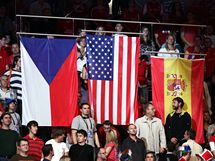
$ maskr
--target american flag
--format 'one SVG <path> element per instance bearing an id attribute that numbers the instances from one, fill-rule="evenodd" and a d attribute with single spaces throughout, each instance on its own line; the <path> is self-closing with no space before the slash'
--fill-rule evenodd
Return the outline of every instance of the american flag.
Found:
<path id="1" fill-rule="evenodd" d="M 95 117 L 97 123 L 101 123 L 105 120 L 110 120 L 113 124 L 118 125 L 125 125 L 134 122 L 137 117 L 138 113 L 137 104 L 137 80 L 138 62 L 138 58 L 140 51 L 140 42 L 139 38 L 135 37 L 121 36 L 123 35 L 105 36 L 87 35 L 87 55 L 88 75 L 89 79 L 88 84 L 89 90 L 89 101 Z"/>

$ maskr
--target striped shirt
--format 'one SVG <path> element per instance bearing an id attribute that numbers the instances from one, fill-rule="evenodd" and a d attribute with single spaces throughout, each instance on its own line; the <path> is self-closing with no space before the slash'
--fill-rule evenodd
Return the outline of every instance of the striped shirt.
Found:
<path id="1" fill-rule="evenodd" d="M 10 81 L 10 87 L 15 90 L 16 90 L 17 94 L 17 99 L 21 100 L 22 98 L 22 85 L 21 72 L 19 71 L 17 71 L 13 69 L 11 74 Z M 9 70 L 7 71 L 6 71 L 4 75 L 7 75 L 9 78 L 10 73 L 10 70 Z"/>
<path id="2" fill-rule="evenodd" d="M 33 139 L 29 137 L 31 136 L 27 135 L 23 138 L 26 138 L 29 142 L 29 148 L 28 155 L 33 157 L 36 161 L 40 161 L 42 157 L 42 148 L 44 145 L 44 141 L 41 139 L 37 137 Z"/>

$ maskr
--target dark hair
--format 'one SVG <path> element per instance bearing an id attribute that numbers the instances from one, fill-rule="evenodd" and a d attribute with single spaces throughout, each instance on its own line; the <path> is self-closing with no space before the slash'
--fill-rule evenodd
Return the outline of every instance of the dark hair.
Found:
<path id="1" fill-rule="evenodd" d="M 148 154 L 152 154 L 155 160 L 156 160 L 156 156 L 154 151 L 149 151 L 147 152 L 146 153 L 146 157 Z"/>
<path id="2" fill-rule="evenodd" d="M 188 131 L 187 129 L 187 134 L 188 134 L 190 139 L 195 140 L 196 134 L 195 130 L 191 129 L 189 129 Z"/>
<path id="3" fill-rule="evenodd" d="M 103 125 L 113 126 L 112 125 L 112 124 L 109 120 L 105 120 L 103 123 Z"/>
<path id="4" fill-rule="evenodd" d="M 43 152 L 44 157 L 46 157 L 51 153 L 49 152 L 53 151 L 53 149 L 52 144 L 48 144 L 44 145 L 42 149 L 42 154 Z"/>
<path id="5" fill-rule="evenodd" d="M 25 138 L 19 138 L 17 141 L 17 146 L 20 146 L 21 142 L 24 141 L 29 143 L 29 141 Z"/>
<path id="6" fill-rule="evenodd" d="M 1 115 L 0 120 L 2 120 L 3 119 L 5 115 L 9 115 L 11 117 L 10 113 L 6 112 L 5 112 Z"/>
<path id="7" fill-rule="evenodd" d="M 90 107 L 89 103 L 88 103 L 84 102 L 86 103 L 82 103 L 81 102 L 80 109 L 82 109 L 84 105 L 88 105 Z"/>
<path id="8" fill-rule="evenodd" d="M 184 106 L 184 102 L 182 98 L 178 97 L 177 97 L 172 100 L 175 101 L 176 101 L 181 104 L 180 107 L 183 107 Z"/>
<path id="9" fill-rule="evenodd" d="M 152 102 L 148 102 L 148 103 L 144 105 L 143 112 L 146 113 L 146 109 L 147 110 L 149 106 L 153 105 Z"/>
<path id="10" fill-rule="evenodd" d="M 57 138 L 57 137 L 62 135 L 66 133 L 65 129 L 63 128 L 55 127 L 54 129 L 53 127 L 52 134 L 52 138 Z"/>
<path id="11" fill-rule="evenodd" d="M 21 57 L 18 55 L 19 56 L 15 56 L 14 58 L 12 67 L 14 68 L 16 65 L 18 61 Z"/>
<path id="12" fill-rule="evenodd" d="M 127 130 L 128 131 L 130 126 L 132 125 L 136 127 L 137 126 L 133 123 L 132 123 L 128 125 Z"/>
<path id="13" fill-rule="evenodd" d="M 81 134 L 85 137 L 87 137 L 87 132 L 85 130 L 81 129 L 79 130 L 77 130 L 77 134 Z"/>
<path id="14" fill-rule="evenodd" d="M 27 125 L 27 126 L 30 130 L 32 126 L 37 126 L 38 128 L 38 122 L 34 120 L 30 121 L 29 121 Z"/>

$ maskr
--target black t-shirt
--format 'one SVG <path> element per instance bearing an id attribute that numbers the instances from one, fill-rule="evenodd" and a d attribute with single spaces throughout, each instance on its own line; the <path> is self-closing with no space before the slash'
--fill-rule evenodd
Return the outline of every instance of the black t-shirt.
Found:
<path id="1" fill-rule="evenodd" d="M 18 154 L 14 155 L 9 161 L 35 161 L 33 157 L 30 156 L 24 157 Z"/>
<path id="2" fill-rule="evenodd" d="M 78 144 L 74 144 L 76 145 L 71 146 L 69 152 L 69 157 L 70 157 L 72 161 L 93 161 L 94 159 L 94 151 L 92 146 L 87 144 L 83 145 L 83 146 Z"/>

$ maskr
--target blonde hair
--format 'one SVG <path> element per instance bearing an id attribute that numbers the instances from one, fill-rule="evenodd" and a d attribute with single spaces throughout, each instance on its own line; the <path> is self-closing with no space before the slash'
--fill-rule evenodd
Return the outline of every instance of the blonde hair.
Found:
<path id="1" fill-rule="evenodd" d="M 118 146 L 118 142 L 116 132 L 115 133 L 112 129 L 110 132 L 106 134 L 106 145 L 111 142 L 111 141 L 115 143 L 116 147 Z"/>
<path id="2" fill-rule="evenodd" d="M 68 156 L 62 156 L 59 161 L 70 161 L 70 157 Z"/>

